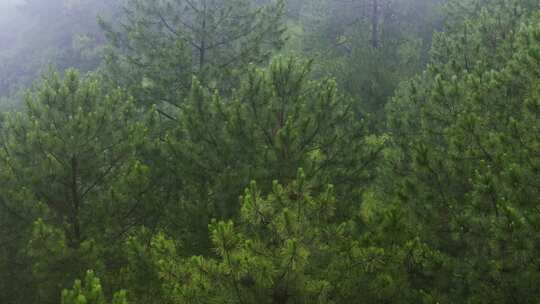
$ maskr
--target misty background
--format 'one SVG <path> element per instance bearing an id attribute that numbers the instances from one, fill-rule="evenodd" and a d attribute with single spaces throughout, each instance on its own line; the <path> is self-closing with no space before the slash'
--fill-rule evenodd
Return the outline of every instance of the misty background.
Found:
<path id="1" fill-rule="evenodd" d="M 443 0 L 396 0 L 381 2 L 379 27 L 381 46 L 375 53 L 367 47 L 373 43 L 370 39 L 373 24 L 371 6 L 372 1 L 358 0 L 291 0 L 286 2 L 286 10 L 283 21 L 286 25 L 287 44 L 280 53 L 291 53 L 316 59 L 316 74 L 335 77 L 354 96 L 362 95 L 366 105 L 380 112 L 398 82 L 421 70 L 427 59 L 433 32 L 442 29 L 441 9 Z M 0 0 L 0 107 L 11 107 L 18 104 L 25 89 L 51 66 L 61 71 L 73 67 L 85 72 L 97 69 L 101 65 L 106 39 L 104 33 L 98 22 L 98 16 L 115 25 L 121 20 L 123 0 Z M 268 0 L 252 0 L 253 5 L 263 5 L 273 2 Z"/>
<path id="2" fill-rule="evenodd" d="M 60 70 L 73 67 L 86 71 L 94 70 L 100 64 L 100 51 L 105 41 L 103 33 L 98 24 L 98 15 L 108 19 L 118 10 L 118 1 L 96 0 L 0 0 L 0 97 L 4 99 L 4 104 L 9 102 L 7 97 L 11 97 L 11 101 L 17 100 L 22 90 L 42 74 L 49 66 L 53 66 Z"/>

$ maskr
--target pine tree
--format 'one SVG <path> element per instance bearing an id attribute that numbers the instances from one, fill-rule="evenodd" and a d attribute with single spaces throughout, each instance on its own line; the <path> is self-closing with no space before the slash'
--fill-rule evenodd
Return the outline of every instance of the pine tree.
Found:
<path id="1" fill-rule="evenodd" d="M 280 1 L 261 7 L 255 6 L 246 0 L 174 0 L 160 1 L 132 0 L 127 2 L 121 29 L 117 30 L 103 22 L 112 47 L 106 59 L 107 70 L 112 80 L 132 89 L 141 102 L 148 104 L 180 105 L 190 89 L 192 76 L 196 75 L 205 86 L 228 90 L 235 84 L 235 80 L 245 71 L 249 63 L 263 63 L 267 61 L 272 51 L 280 48 L 283 43 L 283 30 L 280 24 L 284 3 Z"/>
<path id="2" fill-rule="evenodd" d="M 315 0 L 304 3 L 299 23 L 301 30 L 297 39 L 301 41 L 296 48 L 302 53 L 307 53 L 316 58 L 315 68 L 316 74 L 324 76 L 329 74 L 335 77 L 343 92 L 357 99 L 357 111 L 371 114 L 375 125 L 382 128 L 384 119 L 384 107 L 389 100 L 400 81 L 406 80 L 422 70 L 428 58 L 432 33 L 441 21 L 440 11 L 443 1 L 362 0 L 345 1 L 333 0 Z"/>
<path id="3" fill-rule="evenodd" d="M 93 271 L 87 271 L 85 279 L 83 284 L 80 280 L 76 280 L 71 290 L 63 290 L 62 295 L 61 304 L 109 304 L 107 303 L 116 304 L 127 304 L 126 293 L 122 291 L 115 293 L 112 302 L 107 301 L 103 292 L 100 280 L 95 275 Z"/>
<path id="4" fill-rule="evenodd" d="M 145 215 L 144 220 L 151 220 L 150 209 L 139 203 L 147 188 L 145 169 L 136 159 L 136 149 L 144 143 L 145 127 L 133 120 L 144 117 L 134 107 L 132 99 L 119 90 L 106 91 L 98 76 L 89 76 L 82 79 L 76 71 L 69 70 L 62 79 L 57 73 L 49 73 L 36 90 L 27 94 L 25 111 L 8 116 L 2 138 L 3 147 L 0 157 L 2 184 L 10 186 L 0 189 L 5 207 L 19 215 L 25 226 L 20 232 L 25 249 L 23 256 L 29 259 L 32 265 L 32 278 L 38 285 L 38 300 L 42 303 L 57 303 L 60 288 L 68 281 L 80 276 L 85 269 L 92 268 L 110 263 L 116 257 L 106 252 L 114 248 L 135 223 L 144 223 L 140 216 Z"/>
<path id="5" fill-rule="evenodd" d="M 146 253 L 150 267 L 154 269 L 160 291 L 159 302 L 198 303 L 256 303 L 352 303 L 361 298 L 364 303 L 410 303 L 429 299 L 424 292 L 410 288 L 417 272 L 436 274 L 443 260 L 441 256 L 417 239 L 406 242 L 397 255 L 393 248 L 386 249 L 369 245 L 371 235 L 361 235 L 356 219 L 341 220 L 336 210 L 340 207 L 335 195 L 335 187 L 328 185 L 321 189 L 308 180 L 301 169 L 296 178 L 285 187 L 274 181 L 268 195 L 262 195 L 264 191 L 253 182 L 241 198 L 241 209 L 239 218 L 233 222 L 229 220 L 211 222 L 209 229 L 215 254 L 207 257 L 199 256 L 184 257 L 175 240 L 161 234 L 154 237 Z"/>
<path id="6" fill-rule="evenodd" d="M 240 89 L 230 98 L 223 98 L 195 83 L 190 98 L 186 100 L 183 111 L 178 114 L 181 123 L 167 134 L 163 148 L 171 163 L 169 176 L 177 176 L 176 181 L 172 181 L 183 193 L 181 209 L 176 214 L 184 212 L 187 222 L 197 219 L 190 227 L 200 226 L 206 234 L 206 224 L 211 216 L 223 219 L 229 218 L 237 213 L 237 198 L 251 180 L 268 185 L 275 179 L 285 184 L 293 180 L 299 168 L 304 168 L 307 176 L 323 186 L 333 181 L 346 198 L 338 212 L 345 217 L 354 207 L 354 200 L 360 198 L 365 186 L 373 177 L 373 165 L 384 145 L 385 137 L 370 136 L 366 130 L 364 121 L 352 111 L 351 101 L 338 95 L 335 82 L 331 80 L 319 82 L 309 80 L 310 64 L 296 60 L 280 58 L 275 60 L 267 69 L 252 68 L 244 80 Z M 194 217 L 184 211 L 203 212 Z M 201 221 L 206 217 L 206 223 Z"/>
<path id="7" fill-rule="evenodd" d="M 537 1 L 495 1 L 472 1 L 469 6 L 461 7 L 464 21 L 451 24 L 449 30 L 436 38 L 431 66 L 423 75 L 405 84 L 389 108 L 391 128 L 397 148 L 388 159 L 388 170 L 392 173 L 384 178 L 394 181 L 383 188 L 387 198 L 403 207 L 407 220 L 396 233 L 419 238 L 433 250 L 440 253 L 446 261 L 429 292 L 430 298 L 441 303 L 521 303 L 534 302 L 539 296 L 538 287 L 526 283 L 538 280 L 537 254 L 538 214 L 534 206 L 537 202 L 538 176 L 538 121 L 538 73 L 539 23 L 538 14 L 540 7 Z M 424 281 L 418 281 L 413 289 L 425 289 Z M 453 5 L 463 5 L 458 0 Z"/>
<path id="8" fill-rule="evenodd" d="M 324 253 L 325 243 L 331 241 L 331 221 L 335 202 L 331 186 L 319 196 L 313 198 L 309 193 L 309 185 L 300 172 L 299 180 L 285 188 L 274 182 L 272 194 L 266 198 L 262 197 L 254 182 L 244 195 L 240 220 L 241 226 L 236 227 L 231 221 L 216 222 L 210 225 L 212 240 L 217 255 L 216 259 L 197 257 L 189 258 L 177 264 L 170 246 L 166 240 L 157 240 L 155 250 L 162 253 L 158 263 L 161 275 L 165 282 L 164 287 L 169 298 L 184 302 L 197 301 L 201 303 L 225 302 L 244 303 L 285 303 L 289 302 L 302 303 L 329 303 L 328 295 L 332 286 L 317 276 L 324 271 L 309 272 L 318 263 L 317 258 Z"/>

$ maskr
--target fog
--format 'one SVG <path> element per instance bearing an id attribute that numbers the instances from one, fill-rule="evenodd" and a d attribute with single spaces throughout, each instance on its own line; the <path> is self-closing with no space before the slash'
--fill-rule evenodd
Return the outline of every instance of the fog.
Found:
<path id="1" fill-rule="evenodd" d="M 84 70 L 94 69 L 99 63 L 98 49 L 104 42 L 104 38 L 98 25 L 97 19 L 98 15 L 108 16 L 112 11 L 116 1 L 85 0 L 0 0 L 0 97 L 16 94 L 26 87 L 51 65 L 61 70 L 71 66 Z"/>
<path id="2" fill-rule="evenodd" d="M 0 0 L 0 97 L 17 96 L 51 65 L 60 70 L 73 66 L 83 71 L 93 70 L 100 65 L 103 47 L 106 43 L 104 35 L 97 22 L 98 15 L 109 21 L 116 20 L 120 12 L 118 8 L 124 0 Z M 373 0 L 315 0 L 311 1 L 289 0 L 285 12 L 285 22 L 288 26 L 287 31 L 290 38 L 287 50 L 300 51 L 300 48 L 312 52 L 319 49 L 334 52 L 346 51 L 350 55 L 352 50 L 364 42 L 372 26 L 370 4 L 378 2 Z M 379 6 L 387 12 L 378 18 L 375 24 L 384 22 L 388 24 L 384 32 L 412 30 L 416 32 L 421 40 L 428 41 L 434 28 L 433 21 L 433 14 L 441 1 L 423 0 L 408 1 L 400 0 L 381 0 Z M 253 0 L 252 4 L 262 5 L 274 2 L 269 0 Z M 395 16 L 399 22 L 392 21 L 388 16 Z M 420 52 L 426 52 L 428 48 L 425 44 Z M 374 30 L 383 32 L 383 28 L 377 26 Z M 357 30 L 362 27 L 367 30 L 362 33 Z M 377 39 L 370 42 L 377 44 Z M 345 36 L 349 39 L 341 41 Z"/>

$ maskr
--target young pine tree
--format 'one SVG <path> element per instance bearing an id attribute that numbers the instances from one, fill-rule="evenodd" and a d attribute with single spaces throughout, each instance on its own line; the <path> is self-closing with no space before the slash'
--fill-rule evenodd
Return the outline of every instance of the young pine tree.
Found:
<path id="1" fill-rule="evenodd" d="M 102 288 L 100 280 L 95 275 L 93 271 L 87 271 L 85 278 L 84 283 L 76 279 L 72 289 L 68 290 L 67 289 L 62 292 L 61 304 L 127 304 L 126 295 L 124 291 L 116 292 L 112 301 L 112 302 L 107 301 Z"/>

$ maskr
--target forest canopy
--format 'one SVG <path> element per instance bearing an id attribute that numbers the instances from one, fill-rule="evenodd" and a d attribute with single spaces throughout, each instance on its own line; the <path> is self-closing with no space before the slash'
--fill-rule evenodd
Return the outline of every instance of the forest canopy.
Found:
<path id="1" fill-rule="evenodd" d="M 540 302 L 540 1 L 531 0 L 0 0 L 0 303 L 88 304 L 283 303 L 442 303 L 495 304 Z"/>

